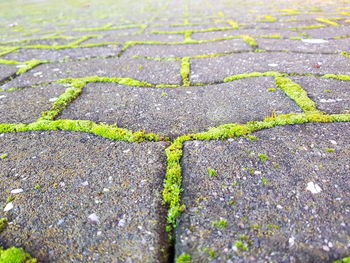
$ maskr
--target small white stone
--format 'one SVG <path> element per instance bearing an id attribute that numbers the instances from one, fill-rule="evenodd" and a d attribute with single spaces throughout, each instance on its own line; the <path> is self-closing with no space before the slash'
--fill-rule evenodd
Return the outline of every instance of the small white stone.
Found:
<path id="1" fill-rule="evenodd" d="M 187 94 L 191 94 L 193 92 L 189 91 L 186 91 Z"/>
<path id="2" fill-rule="evenodd" d="M 254 171 L 254 175 L 261 175 L 263 173 L 260 171 Z"/>
<path id="3" fill-rule="evenodd" d="M 295 243 L 295 239 L 293 236 L 289 238 L 289 246 L 292 247 Z"/>
<path id="4" fill-rule="evenodd" d="M 320 39 L 301 39 L 301 41 L 305 43 L 318 44 L 328 43 L 328 40 Z"/>
<path id="5" fill-rule="evenodd" d="M 100 236 L 102 233 L 102 231 L 98 231 L 97 234 L 97 236 Z"/>
<path id="6" fill-rule="evenodd" d="M 6 97 L 6 95 L 1 95 L 0 98 L 1 99 Z"/>
<path id="7" fill-rule="evenodd" d="M 80 184 L 83 186 L 88 186 L 89 185 L 88 181 L 85 181 Z"/>
<path id="8" fill-rule="evenodd" d="M 5 207 L 3 211 L 5 212 L 9 211 L 14 208 L 13 203 L 11 202 L 9 202 Z"/>
<path id="9" fill-rule="evenodd" d="M 15 189 L 11 190 L 11 193 L 14 194 L 18 194 L 23 192 L 23 189 L 17 188 L 19 189 Z"/>
<path id="10" fill-rule="evenodd" d="M 277 205 L 276 208 L 278 209 L 282 209 L 284 208 L 280 205 Z"/>
<path id="11" fill-rule="evenodd" d="M 313 182 L 309 182 L 307 185 L 306 190 L 307 190 L 314 194 L 320 193 L 322 190 L 319 185 L 318 185 Z"/>
<path id="12" fill-rule="evenodd" d="M 32 75 L 35 77 L 42 75 L 42 72 L 37 72 Z"/>
<path id="13" fill-rule="evenodd" d="M 273 67 L 277 67 L 278 65 L 279 64 L 272 63 L 270 64 L 268 64 L 268 66 Z"/>
<path id="14" fill-rule="evenodd" d="M 122 219 L 118 222 L 118 226 L 120 227 L 124 227 L 126 222 L 126 221 L 124 218 Z"/>
<path id="15" fill-rule="evenodd" d="M 324 245 L 322 248 L 324 249 L 322 250 L 329 251 L 330 250 L 328 246 Z"/>
<path id="16" fill-rule="evenodd" d="M 111 191 L 107 188 L 103 188 L 103 192 L 108 192 Z"/>
<path id="17" fill-rule="evenodd" d="M 57 101 L 58 98 L 56 97 L 52 98 L 51 99 L 50 97 L 49 102 L 53 102 Z"/>
<path id="18" fill-rule="evenodd" d="M 330 142 L 334 145 L 336 145 L 338 143 L 334 140 L 330 140 Z"/>
<path id="19" fill-rule="evenodd" d="M 99 223 L 99 217 L 94 213 L 93 213 L 89 215 L 88 218 L 92 223 Z"/>

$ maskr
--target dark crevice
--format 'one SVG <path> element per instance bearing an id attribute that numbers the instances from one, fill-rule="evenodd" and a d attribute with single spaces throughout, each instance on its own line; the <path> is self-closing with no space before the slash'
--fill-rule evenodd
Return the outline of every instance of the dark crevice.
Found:
<path id="1" fill-rule="evenodd" d="M 14 73 L 0 80 L 0 87 L 11 81 L 17 77 L 18 77 L 17 73 Z"/>

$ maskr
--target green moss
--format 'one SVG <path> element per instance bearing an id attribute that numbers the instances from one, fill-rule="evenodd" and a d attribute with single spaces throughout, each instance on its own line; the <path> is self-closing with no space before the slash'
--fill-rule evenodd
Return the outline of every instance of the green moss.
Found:
<path id="1" fill-rule="evenodd" d="M 79 28 L 73 29 L 73 31 L 78 32 L 84 32 L 101 31 L 107 31 L 116 30 L 129 29 L 138 28 L 142 28 L 145 26 L 143 25 L 129 25 L 125 26 L 113 27 L 113 24 L 108 24 L 104 26 L 99 28 Z"/>
<path id="2" fill-rule="evenodd" d="M 0 154 L 0 159 L 6 159 L 8 156 L 8 154 L 6 153 L 1 155 Z"/>
<path id="3" fill-rule="evenodd" d="M 213 222 L 212 225 L 214 227 L 220 229 L 224 229 L 228 227 L 228 224 L 226 220 L 221 220 L 217 222 Z"/>
<path id="4" fill-rule="evenodd" d="M 177 258 L 176 258 L 175 262 L 178 263 L 191 263 L 191 256 L 188 254 L 184 253 L 181 255 Z"/>
<path id="5" fill-rule="evenodd" d="M 270 225 L 267 225 L 267 229 L 274 229 L 278 230 L 280 227 L 276 225 L 272 224 L 268 224 Z"/>
<path id="6" fill-rule="evenodd" d="M 288 39 L 293 40 L 301 40 L 303 38 L 301 37 L 291 37 Z"/>
<path id="7" fill-rule="evenodd" d="M 3 232 L 6 227 L 8 222 L 7 218 L 0 218 L 0 233 Z"/>
<path id="8" fill-rule="evenodd" d="M 266 163 L 269 159 L 269 157 L 265 154 L 258 154 L 258 156 L 261 162 Z"/>
<path id="9" fill-rule="evenodd" d="M 205 248 L 203 251 L 209 255 L 209 260 L 213 260 L 217 258 L 218 256 L 216 252 L 208 248 Z"/>
<path id="10" fill-rule="evenodd" d="M 268 88 L 267 91 L 271 92 L 275 92 L 278 91 L 274 88 Z"/>
<path id="11" fill-rule="evenodd" d="M 8 60 L 4 60 L 0 59 L 0 64 L 13 65 L 17 65 L 24 64 L 16 61 Z"/>
<path id="12" fill-rule="evenodd" d="M 269 39 L 283 39 L 283 37 L 279 35 L 260 35 L 262 36 L 258 36 L 258 38 Z"/>
<path id="13" fill-rule="evenodd" d="M 0 247 L 0 263 L 36 263 L 37 261 L 38 260 L 34 259 L 27 253 L 21 248 L 12 247 L 8 249 L 4 250 L 4 249 Z"/>
<path id="14" fill-rule="evenodd" d="M 279 10 L 277 11 L 281 12 L 283 16 L 289 16 L 298 15 L 301 13 L 295 10 L 289 9 L 281 9 L 283 10 Z"/>
<path id="15" fill-rule="evenodd" d="M 268 185 L 269 183 L 269 182 L 266 178 L 262 177 L 261 176 L 261 180 L 264 185 Z"/>
<path id="16" fill-rule="evenodd" d="M 338 260 L 337 260 L 332 263 L 350 263 L 350 257 L 345 257 L 345 258 Z"/>
<path id="17" fill-rule="evenodd" d="M 259 72 L 251 72 L 253 73 L 248 73 L 240 74 L 224 78 L 224 82 L 229 82 L 242 79 L 254 77 L 264 77 L 268 76 L 275 77 L 283 76 L 281 73 L 277 72 L 267 72 L 263 73 Z"/>
<path id="18" fill-rule="evenodd" d="M 129 130 L 118 128 L 114 125 L 97 124 L 91 121 L 77 120 L 64 120 L 50 121 L 44 120 L 42 121 L 38 121 L 27 125 L 23 124 L 0 124 L 0 133 L 20 132 L 39 131 L 69 130 L 70 131 L 84 132 L 93 134 L 116 141 L 138 142 L 147 141 L 159 141 L 164 139 L 159 136 L 154 134 L 146 134 L 142 132 L 137 132 L 133 133 Z"/>
<path id="19" fill-rule="evenodd" d="M 190 70 L 190 58 L 188 57 L 183 57 L 181 63 L 181 74 L 182 78 L 183 86 L 190 86 L 191 84 L 189 80 Z"/>
<path id="20" fill-rule="evenodd" d="M 345 52 L 341 52 L 340 54 L 345 57 L 350 59 L 350 53 Z"/>
<path id="21" fill-rule="evenodd" d="M 244 245 L 244 243 L 240 241 L 236 242 L 234 246 L 239 250 L 242 251 L 248 251 L 248 247 Z"/>
<path id="22" fill-rule="evenodd" d="M 327 27 L 324 25 L 312 25 L 314 26 L 310 26 L 298 27 L 291 31 L 298 30 L 317 29 Z"/>
<path id="23" fill-rule="evenodd" d="M 305 112 L 318 112 L 316 105 L 308 96 L 307 92 L 301 88 L 298 84 L 294 83 L 291 79 L 284 77 L 276 77 L 276 86 L 286 93 L 291 99 L 295 101 L 298 106 Z"/>
<path id="24" fill-rule="evenodd" d="M 53 104 L 53 105 L 49 111 L 47 111 L 43 112 L 41 117 L 38 121 L 47 120 L 54 120 L 61 112 L 63 110 L 74 100 L 80 95 L 86 83 L 82 82 L 74 82 L 73 86 L 70 88 L 66 89 L 66 91 L 61 95 L 59 97 Z"/>
<path id="25" fill-rule="evenodd" d="M 258 47 L 258 43 L 251 37 L 247 35 L 242 35 L 241 37 L 249 46 L 254 47 Z"/>
<path id="26" fill-rule="evenodd" d="M 72 86 L 78 85 L 77 86 L 90 83 L 116 83 L 128 86 L 141 87 L 153 87 L 155 86 L 149 83 L 136 80 L 129 78 L 112 78 L 104 77 L 93 76 L 89 77 L 81 78 L 69 79 L 65 79 L 54 82 L 59 84 L 61 83 L 72 84 Z"/>
<path id="27" fill-rule="evenodd" d="M 84 36 L 75 41 L 69 43 L 68 45 L 73 46 L 71 47 L 75 46 L 74 47 L 79 45 L 84 42 L 90 39 L 97 37 L 98 36 Z"/>
<path id="28" fill-rule="evenodd" d="M 325 75 L 324 75 L 320 78 L 326 78 L 339 80 L 346 81 L 350 81 L 350 76 L 346 75 L 339 75 L 331 74 L 327 74 Z"/>
<path id="29" fill-rule="evenodd" d="M 332 153 L 335 152 L 335 149 L 331 148 L 327 148 L 329 149 L 326 149 L 326 152 Z"/>
<path id="30" fill-rule="evenodd" d="M 263 16 L 262 16 L 258 18 L 258 22 L 263 22 L 267 23 L 265 22 L 271 22 L 269 23 L 273 22 L 276 22 L 277 20 L 278 19 L 274 17 L 269 15 L 265 15 Z"/>
<path id="31" fill-rule="evenodd" d="M 42 189 L 42 186 L 40 185 L 36 185 L 35 184 L 34 189 L 38 190 Z"/>
<path id="32" fill-rule="evenodd" d="M 19 69 L 16 73 L 16 75 L 20 75 L 23 74 L 28 71 L 41 64 L 47 63 L 46 61 L 34 60 L 30 60 L 32 61 L 28 61 L 24 63 L 25 65 L 25 66 Z"/>
<path id="33" fill-rule="evenodd" d="M 218 175 L 216 170 L 209 168 L 206 170 L 208 171 L 208 175 L 211 177 L 217 177 Z"/>
<path id="34" fill-rule="evenodd" d="M 184 42 L 191 42 L 192 41 L 191 36 L 192 36 L 192 32 L 190 31 L 186 31 L 184 34 Z"/>
<path id="35" fill-rule="evenodd" d="M 339 24 L 328 19 L 320 18 L 316 18 L 315 20 L 319 22 L 320 22 L 333 26 L 339 27 Z"/>

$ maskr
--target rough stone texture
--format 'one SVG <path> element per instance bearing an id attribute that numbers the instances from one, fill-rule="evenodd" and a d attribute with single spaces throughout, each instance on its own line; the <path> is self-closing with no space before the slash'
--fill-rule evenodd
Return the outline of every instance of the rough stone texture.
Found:
<path id="1" fill-rule="evenodd" d="M 91 76 L 125 78 L 133 78 L 140 81 L 145 81 L 154 84 L 180 84 L 181 80 L 180 71 L 180 63 L 176 61 L 155 61 L 135 59 L 95 59 L 93 60 L 63 63 L 45 64 L 41 65 L 9 82 L 3 86 L 4 89 L 9 88 L 27 86 L 55 81 L 67 78 L 82 78 Z"/>
<path id="2" fill-rule="evenodd" d="M 293 113 L 302 111 L 281 91 L 271 92 L 266 90 L 275 87 L 273 78 L 252 78 L 219 85 L 212 85 L 204 87 L 193 87 L 173 89 L 154 89 L 130 87 L 112 84 L 90 84 L 79 98 L 74 101 L 67 109 L 62 112 L 61 119 L 84 119 L 112 124 L 116 124 L 120 127 L 130 129 L 135 131 L 144 129 L 148 132 L 160 133 L 165 136 L 175 137 L 189 133 L 193 133 L 205 131 L 209 128 L 228 123 L 244 123 L 255 120 L 261 120 L 273 114 Z"/>
<path id="3" fill-rule="evenodd" d="M 342 37 L 350 37 L 350 26 L 345 26 L 343 27 L 328 27 L 316 29 L 303 29 L 302 31 L 310 36 L 314 38 L 323 38 Z"/>
<path id="4" fill-rule="evenodd" d="M 36 120 L 41 117 L 41 113 L 50 109 L 55 99 L 56 99 L 62 94 L 63 94 L 66 88 L 61 85 L 49 85 L 42 87 L 28 88 L 12 92 L 8 92 L 0 94 L 0 123 L 30 123 Z"/>
<path id="5" fill-rule="evenodd" d="M 226 142 L 186 142 L 182 159 L 183 171 L 183 187 L 182 202 L 187 207 L 181 218 L 177 232 L 176 253 L 179 255 L 184 252 L 191 254 L 193 262 L 329 262 L 347 256 L 350 248 L 349 239 L 350 234 L 349 179 L 348 175 L 350 159 L 349 146 L 350 124 L 309 124 L 302 126 L 293 126 L 281 127 L 254 133 L 261 140 L 252 142 L 246 139 L 238 139 Z M 321 192 L 314 194 L 306 188 L 311 182 L 320 187 Z M 224 219 L 228 226 L 221 229 L 212 224 Z M 218 257 L 214 260 L 210 260 L 206 248 L 215 252 Z M 209 177 L 207 168 L 216 169 L 218 177 Z M 269 160 L 264 163 L 259 159 L 258 154 L 266 154 Z M 249 251 L 242 251 L 235 245 L 240 241 Z M 335 152 L 326 152 L 331 147 Z"/>
<path id="6" fill-rule="evenodd" d="M 1 65 L 0 63 L 0 84 L 5 81 L 12 76 L 17 72 L 18 68 L 15 67 L 17 66 L 7 65 Z"/>
<path id="7" fill-rule="evenodd" d="M 270 51 L 277 51 L 286 50 L 299 52 L 310 53 L 339 53 L 343 51 L 350 52 L 350 46 L 346 44 L 349 43 L 349 39 L 328 40 L 328 42 L 320 44 L 306 43 L 301 40 L 291 40 L 269 39 L 259 39 L 258 42 L 259 48 Z"/>
<path id="8" fill-rule="evenodd" d="M 167 245 L 164 221 L 165 210 L 162 204 L 161 192 L 165 168 L 164 143 L 151 143 L 133 144 L 122 142 L 114 142 L 88 134 L 68 132 L 33 132 L 17 134 L 5 134 L 0 136 L 1 153 L 7 153 L 8 157 L 0 161 L 1 173 L 0 198 L 2 205 L 13 189 L 23 189 L 22 193 L 16 195 L 13 201 L 14 208 L 8 212 L 0 211 L 0 217 L 6 216 L 11 223 L 0 235 L 0 246 L 18 246 L 23 247 L 41 262 L 166 262 Z M 90 214 L 96 214 L 98 222 L 89 219 Z M 35 189 L 39 184 L 41 189 Z"/>
<path id="9" fill-rule="evenodd" d="M 136 56 L 158 58 L 176 58 L 180 57 L 205 55 L 218 54 L 228 53 L 238 51 L 248 51 L 253 49 L 248 45 L 241 39 L 232 39 L 218 42 L 210 43 L 199 44 L 177 45 L 137 45 L 130 48 L 123 54 L 128 57 Z"/>
<path id="10" fill-rule="evenodd" d="M 258 133 L 262 140 L 254 143 L 244 139 L 225 142 L 187 143 L 182 161 L 185 182 L 183 196 L 190 209 L 185 211 L 174 243 L 168 240 L 165 228 L 167 212 L 162 203 L 163 180 L 166 172 L 165 144 L 148 143 L 137 145 L 111 141 L 90 135 L 70 132 L 43 132 L 0 135 L 0 218 L 7 216 L 11 223 L 0 236 L 0 247 L 21 246 L 42 262 L 176 262 L 175 257 L 184 252 L 192 254 L 193 262 L 235 262 L 328 263 L 349 255 L 349 239 L 349 124 L 336 123 L 271 129 Z M 141 1 L 117 0 L 82 1 L 78 0 L 7 0 L 0 3 L 0 132 L 6 131 L 8 123 L 30 123 L 35 121 L 66 88 L 52 83 L 67 78 L 84 78 L 93 76 L 134 79 L 154 84 L 151 88 L 105 83 L 89 83 L 75 100 L 69 102 L 56 119 L 93 120 L 98 125 L 105 123 L 137 131 L 154 132 L 161 136 L 170 136 L 173 141 L 177 136 L 205 131 L 212 127 L 228 123 L 246 123 L 285 113 L 301 113 L 295 102 L 278 89 L 274 92 L 274 79 L 259 77 L 224 83 L 224 79 L 235 74 L 272 71 L 284 73 L 303 88 L 321 111 L 327 114 L 350 114 L 349 81 L 319 78 L 324 74 L 340 74 L 350 76 L 350 59 L 343 51 L 349 52 L 350 31 L 349 0 L 215 0 L 147 0 Z M 11 190 L 22 186 L 24 192 L 16 195 L 13 209 L 5 214 L 3 205 Z M 33 59 L 47 60 L 47 64 L 41 64 L 18 76 L 16 71 Z M 322 187 L 322 193 L 313 195 L 304 189 L 311 180 Z M 221 217 L 229 221 L 229 228 L 218 230 L 211 225 Z M 251 245 L 247 253 L 234 251 L 241 234 L 242 245 Z M 259 44 L 252 48 L 241 39 L 244 35 L 252 37 Z M 87 217 L 94 212 L 99 216 L 100 224 L 91 224 Z M 256 156 L 265 152 L 271 159 L 263 165 Z M 208 166 L 219 171 L 219 177 L 208 178 Z M 328 40 L 323 44 L 310 44 L 310 39 Z M 195 41 L 206 40 L 199 44 L 189 44 L 189 37 Z M 191 56 L 188 66 L 180 58 Z M 296 91 L 294 98 L 305 99 Z M 87 125 L 86 122 L 72 122 L 76 125 Z M 102 131 L 101 126 L 94 126 L 95 131 Z M 339 119 L 347 120 L 348 115 L 341 115 Z M 42 189 L 33 189 L 38 184 L 43 185 Z M 231 27 L 235 21 L 240 29 Z M 177 87 L 163 88 L 171 83 Z M 211 58 L 192 58 L 198 55 Z M 67 47 L 57 51 L 58 45 Z M 80 40 L 85 40 L 72 48 Z"/>
<path id="11" fill-rule="evenodd" d="M 110 46 L 100 47 L 82 48 L 62 49 L 58 50 L 42 49 L 44 50 L 36 49 L 23 49 L 18 52 L 11 53 L 3 57 L 5 59 L 19 61 L 19 62 L 31 60 L 38 60 L 54 62 L 59 60 L 60 62 L 68 60 L 84 59 L 100 57 L 105 57 L 114 56 L 116 57 L 121 49 L 121 45 L 112 45 Z"/>
<path id="12" fill-rule="evenodd" d="M 299 84 L 302 88 L 308 92 L 308 96 L 314 101 L 315 101 L 319 110 L 327 113 L 328 114 L 350 114 L 350 86 L 349 82 L 329 79 L 316 78 L 304 77 L 293 77 L 292 80 Z"/>
<path id="13" fill-rule="evenodd" d="M 350 74 L 349 59 L 339 55 L 300 54 L 281 52 L 276 52 L 272 55 L 268 53 L 249 53 L 235 54 L 221 57 L 205 59 L 192 59 L 190 80 L 194 83 L 210 83 L 219 81 L 223 81 L 223 79 L 232 75 L 255 72 L 278 71 L 282 73 L 318 74 L 341 74 L 348 75 Z"/>
<path id="14" fill-rule="evenodd" d="M 171 35 L 151 34 L 147 34 L 125 35 L 116 35 L 106 34 L 101 37 L 90 39 L 83 43 L 85 44 L 89 44 L 112 43 L 123 43 L 133 41 L 139 41 L 158 42 L 182 42 L 184 39 L 183 35 Z"/>
<path id="15" fill-rule="evenodd" d="M 279 36 L 284 38 L 295 37 L 300 37 L 300 35 L 296 32 L 285 30 L 269 30 L 257 29 L 253 28 L 251 29 L 241 29 L 235 30 L 221 31 L 211 32 L 199 33 L 195 33 L 192 35 L 192 39 L 197 40 L 219 39 L 221 38 L 237 36 L 248 35 L 252 37 L 267 36 Z"/>

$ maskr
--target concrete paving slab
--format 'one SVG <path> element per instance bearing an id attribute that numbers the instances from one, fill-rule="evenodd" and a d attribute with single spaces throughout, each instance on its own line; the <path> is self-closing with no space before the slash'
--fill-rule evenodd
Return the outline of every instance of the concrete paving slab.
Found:
<path id="1" fill-rule="evenodd" d="M 331 262 L 339 258 L 347 256 L 350 248 L 349 239 L 350 212 L 349 207 L 349 180 L 348 175 L 350 159 L 349 123 L 342 124 L 309 124 L 302 126 L 293 126 L 281 127 L 254 133 L 260 140 L 252 142 L 246 139 L 239 139 L 222 142 L 186 142 L 182 159 L 183 171 L 183 190 L 182 199 L 187 208 L 181 217 L 177 233 L 176 254 L 189 253 L 193 262 Z M 208 168 L 214 169 L 218 174 L 214 177 L 208 176 Z"/>
<path id="2" fill-rule="evenodd" d="M 0 217 L 6 216 L 10 223 L 0 235 L 0 245 L 8 247 L 13 246 L 23 247 L 41 262 L 167 262 L 165 257 L 168 248 L 165 230 L 165 209 L 162 205 L 161 191 L 165 172 L 165 143 L 151 143 L 133 144 L 122 142 L 114 142 L 88 134 L 68 132 L 32 132 L 26 133 L 0 135 L 1 153 L 6 153 L 9 157 L 0 161 L 1 173 L 0 198 L 2 205 L 11 194 L 11 190 L 22 189 L 22 193 L 14 194 L 13 209 L 7 212 L 0 210 Z"/>
<path id="3" fill-rule="evenodd" d="M 55 85 L 50 85 L 43 87 L 28 88 L 11 92 L 3 92 L 0 96 L 0 123 L 25 123 L 27 124 L 35 121 L 41 117 L 41 113 L 50 109 L 53 103 L 60 95 L 64 93 L 66 87 L 57 84 Z"/>
<path id="4" fill-rule="evenodd" d="M 231 39 L 233 40 L 228 40 L 216 42 L 200 44 L 173 45 L 137 45 L 130 48 L 122 55 L 128 57 L 136 56 L 156 58 L 180 58 L 188 56 L 195 56 L 217 54 L 227 53 L 239 51 L 249 51 L 253 49 L 248 45 L 241 39 Z"/>
<path id="5" fill-rule="evenodd" d="M 4 56 L 3 59 L 14 60 L 19 62 L 23 62 L 31 60 L 37 60 L 53 62 L 61 62 L 69 60 L 85 59 L 101 57 L 107 57 L 112 56 L 116 57 L 122 48 L 122 45 L 111 45 L 102 47 L 80 48 L 74 48 L 57 50 L 45 49 L 22 49 L 18 52 L 14 52 Z"/>
<path id="6" fill-rule="evenodd" d="M 81 119 L 112 124 L 116 124 L 120 127 L 138 131 L 144 129 L 148 132 L 152 132 L 174 138 L 181 135 L 205 131 L 210 128 L 227 123 L 245 122 L 261 120 L 273 114 L 292 113 L 297 113 L 301 112 L 294 102 L 287 97 L 282 91 L 271 92 L 267 89 L 275 87 L 274 79 L 265 77 L 240 80 L 231 83 L 201 87 L 189 87 L 156 89 L 129 87 L 112 84 L 91 84 L 84 90 L 82 95 L 78 98 L 66 109 L 62 113 L 59 119 Z"/>
<path id="7" fill-rule="evenodd" d="M 297 40 L 291 40 L 269 39 L 260 39 L 256 42 L 258 42 L 259 48 L 269 51 L 278 51 L 285 50 L 298 52 L 311 53 L 332 53 L 336 54 L 344 51 L 349 52 L 350 50 L 350 46 L 346 44 L 349 43 L 349 39 L 325 40 L 322 41 L 325 43 L 308 43 L 309 39 Z"/>
<path id="8" fill-rule="evenodd" d="M 303 77 L 292 77 L 291 79 L 301 86 L 303 89 L 307 91 L 309 97 L 316 103 L 319 110 L 328 114 L 350 114 L 350 82 L 328 79 L 317 78 Z"/>
<path id="9" fill-rule="evenodd" d="M 252 72 L 258 72 L 277 71 L 283 73 L 316 74 L 316 75 L 331 74 L 339 74 L 350 75 L 350 70 L 349 68 L 350 60 L 340 55 L 314 54 L 303 54 L 280 52 L 268 53 L 245 53 L 207 59 L 192 59 L 190 81 L 194 83 L 211 83 L 224 80 L 224 78 L 234 75 Z"/>
<path id="10" fill-rule="evenodd" d="M 17 66 L 0 64 L 0 84 L 1 84 L 5 81 L 9 79 L 10 77 L 15 75 L 15 74 L 18 70 Z"/>
<path id="11" fill-rule="evenodd" d="M 154 84 L 181 84 L 180 67 L 180 62 L 176 61 L 155 61 L 135 59 L 112 58 L 110 59 L 95 59 L 83 61 L 61 63 L 47 64 L 40 65 L 3 86 L 4 89 L 27 86 L 50 82 L 68 78 L 82 78 L 92 76 L 124 78 L 133 78 L 140 81 L 145 81 Z"/>

